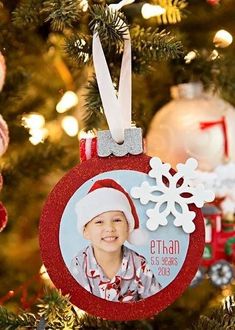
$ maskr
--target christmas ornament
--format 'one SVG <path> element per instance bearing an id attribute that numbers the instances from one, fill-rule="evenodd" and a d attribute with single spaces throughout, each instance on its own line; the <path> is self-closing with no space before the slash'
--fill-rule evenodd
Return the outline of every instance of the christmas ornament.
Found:
<path id="1" fill-rule="evenodd" d="M 204 246 L 204 222 L 200 208 L 204 201 L 210 202 L 213 197 L 211 193 L 203 189 L 202 185 L 190 187 L 190 180 L 194 177 L 197 162 L 191 158 L 184 164 L 179 164 L 177 173 L 167 164 L 163 164 L 160 159 L 144 155 L 140 129 L 131 127 L 131 61 L 130 36 L 127 28 L 125 36 L 124 49 L 120 77 L 118 97 L 115 92 L 98 34 L 93 35 L 93 60 L 102 102 L 110 131 L 98 132 L 97 149 L 98 155 L 77 165 L 62 178 L 51 192 L 43 209 L 40 224 L 40 243 L 43 262 L 52 281 L 65 294 L 70 294 L 71 302 L 83 310 L 96 316 L 113 320 L 130 320 L 147 318 L 163 310 L 182 294 L 196 273 Z"/>
<path id="2" fill-rule="evenodd" d="M 226 159 L 235 160 L 235 111 L 231 105 L 218 97 L 203 92 L 203 87 L 201 83 L 189 83 L 172 87 L 171 91 L 173 99 L 161 109 L 157 112 L 152 121 L 146 139 L 147 154 L 151 156 L 158 156 L 164 161 L 169 162 L 175 169 L 177 162 L 183 162 L 190 157 L 196 158 L 199 164 L 199 169 L 203 171 L 210 171 L 220 164 L 224 163 Z"/>
<path id="3" fill-rule="evenodd" d="M 5 81 L 6 73 L 6 67 L 5 60 L 1 52 L 0 53 L 0 93 L 2 89 Z"/>
<path id="4" fill-rule="evenodd" d="M 7 221 L 8 220 L 6 208 L 4 206 L 2 202 L 0 202 L 0 232 L 6 227 Z"/>
<path id="5" fill-rule="evenodd" d="M 97 138 L 93 132 L 87 132 L 87 133 L 82 131 L 79 135 L 80 139 L 80 161 L 82 162 L 90 159 L 96 156 L 97 156 Z"/>
<path id="6" fill-rule="evenodd" d="M 109 157 L 105 158 L 97 157 L 76 166 L 58 183 L 49 196 L 42 214 L 40 229 L 40 242 L 43 261 L 49 275 L 55 286 L 61 289 L 63 294 L 70 293 L 71 301 L 80 308 L 94 315 L 115 320 L 128 320 L 148 317 L 164 309 L 171 303 L 185 290 L 192 279 L 198 267 L 204 245 L 204 230 L 203 219 L 200 211 L 194 204 L 197 198 L 193 199 L 187 205 L 187 199 L 191 199 L 193 190 L 184 189 L 183 182 L 181 193 L 186 201 L 179 202 L 180 189 L 176 194 L 176 182 L 173 176 L 169 174 L 170 186 L 163 193 L 165 171 L 161 171 L 164 165 L 158 160 L 142 154 L 137 156 Z M 101 292 L 105 291 L 106 296 L 92 294 L 88 286 L 79 284 L 77 270 L 79 266 L 75 256 L 88 245 L 81 232 L 81 228 L 77 231 L 78 215 L 84 219 L 86 212 L 79 214 L 79 201 L 84 201 L 93 185 L 101 180 L 114 180 L 128 192 L 129 196 L 134 195 L 133 201 L 141 227 L 148 233 L 147 243 L 142 247 L 135 244 L 139 242 L 134 239 L 134 245 L 127 242 L 124 245 L 145 257 L 147 265 L 145 271 L 151 272 L 157 281 L 155 285 L 157 292 L 137 301 L 130 301 L 132 292 L 127 296 L 120 297 L 119 303 L 113 300 L 119 284 L 110 282 L 110 288 L 99 287 Z M 110 193 L 109 198 L 98 199 L 84 206 L 93 214 L 89 218 L 93 216 L 95 211 L 99 213 L 110 208 Z M 144 185 L 149 185 L 149 191 L 162 192 L 161 200 L 152 201 L 152 195 L 151 200 L 137 197 L 138 189 Z M 158 216 L 164 218 L 163 208 L 165 204 L 176 205 L 175 215 L 168 211 L 165 223 L 157 218 L 152 217 L 152 207 L 159 208 Z M 99 276 L 98 268 L 89 267 L 89 276 Z M 162 177 L 162 181 L 156 184 L 156 178 L 150 176 L 151 171 L 155 172 L 158 177 Z M 151 163 L 158 161 L 160 166 L 151 168 Z M 113 233 L 109 235 L 109 246 L 112 246 Z M 188 180 L 187 176 L 183 177 L 181 172 L 179 181 Z M 155 225 L 147 225 L 149 220 L 154 221 Z M 190 170 L 190 160 L 188 166 L 181 164 Z M 190 213 L 190 218 L 186 221 L 186 215 Z M 128 305 L 121 301 L 129 301 Z M 158 285 L 162 286 L 160 291 Z"/>
<path id="7" fill-rule="evenodd" d="M 213 205 L 208 204 L 202 208 L 206 228 L 205 233 L 205 248 L 200 266 L 190 286 L 195 286 L 201 282 L 205 277 L 209 278 L 213 285 L 218 287 L 222 287 L 229 284 L 233 281 L 235 276 L 234 272 L 235 252 L 235 220 L 233 216 L 233 221 L 228 221 L 227 217 L 222 217 L 221 211 Z"/>
<path id="8" fill-rule="evenodd" d="M 3 184 L 3 178 L 1 174 L 0 175 L 0 192 L 2 190 Z"/>
<path id="9" fill-rule="evenodd" d="M 2 156 L 5 152 L 7 149 L 9 142 L 9 136 L 8 127 L 6 122 L 0 114 L 0 156 Z"/>

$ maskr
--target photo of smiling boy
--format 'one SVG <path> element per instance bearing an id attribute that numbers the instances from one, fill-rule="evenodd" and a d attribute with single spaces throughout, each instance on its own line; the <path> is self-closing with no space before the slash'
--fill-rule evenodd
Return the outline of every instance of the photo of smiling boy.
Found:
<path id="1" fill-rule="evenodd" d="M 115 181 L 111 179 L 103 179 L 95 182 L 92 186 L 87 195 L 77 202 L 75 208 L 77 216 L 77 228 L 86 240 L 90 241 L 90 244 L 73 258 L 70 271 L 79 284 L 91 293 L 101 298 L 111 301 L 126 302 L 137 301 L 148 297 L 160 291 L 161 287 L 147 263 L 145 258 L 123 244 L 127 241 L 132 244 L 140 245 L 143 244 L 145 237 L 144 232 L 140 227 L 138 216 L 133 202 L 128 193 Z"/>

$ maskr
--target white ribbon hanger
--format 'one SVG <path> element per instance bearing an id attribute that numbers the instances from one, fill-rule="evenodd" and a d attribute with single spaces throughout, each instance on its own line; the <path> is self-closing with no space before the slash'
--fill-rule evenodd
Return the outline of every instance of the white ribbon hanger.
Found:
<path id="1" fill-rule="evenodd" d="M 118 97 L 117 97 L 103 50 L 98 33 L 94 33 L 92 46 L 93 60 L 98 86 L 104 111 L 112 138 L 118 143 L 122 143 L 124 140 L 124 129 L 131 128 L 131 111 L 132 107 L 131 100 L 132 89 L 131 76 L 131 42 L 128 27 L 126 27 L 123 55 L 122 59 L 118 93 Z M 119 10 L 125 5 L 132 3 L 135 0 L 123 0 L 117 4 L 112 4 L 108 7 L 114 10 Z M 123 24 L 122 19 L 119 23 Z"/>

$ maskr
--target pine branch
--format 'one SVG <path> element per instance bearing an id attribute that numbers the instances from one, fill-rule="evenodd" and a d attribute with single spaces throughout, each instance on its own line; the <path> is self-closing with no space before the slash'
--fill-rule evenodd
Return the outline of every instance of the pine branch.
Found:
<path id="1" fill-rule="evenodd" d="M 12 16 L 13 22 L 15 26 L 21 28 L 22 30 L 22 27 L 33 28 L 40 25 L 43 21 L 40 15 L 39 14 L 43 1 L 44 0 L 23 0 L 16 8 L 14 12 L 13 10 Z"/>
<path id="2" fill-rule="evenodd" d="M 190 81 L 196 81 L 200 80 L 203 84 L 204 88 L 221 94 L 225 100 L 235 105 L 235 103 L 233 95 L 235 91 L 235 62 L 233 54 L 233 50 L 225 56 L 221 55 L 216 51 L 210 51 L 203 49 L 196 52 L 196 57 L 188 63 L 186 65 L 184 57 L 177 59 L 172 61 L 170 65 L 170 71 L 173 77 L 173 83 L 175 84 L 186 83 Z"/>
<path id="3" fill-rule="evenodd" d="M 150 67 L 153 62 L 161 60 L 167 60 L 171 59 L 178 58 L 183 54 L 183 47 L 180 41 L 174 40 L 176 39 L 164 30 L 160 31 L 157 29 L 153 30 L 150 28 L 145 29 L 140 27 L 141 26 L 137 26 L 131 30 L 132 38 L 133 65 L 134 71 L 138 73 L 142 71 L 146 70 Z"/>
<path id="4" fill-rule="evenodd" d="M 184 0 L 157 0 L 157 4 L 166 9 L 165 13 L 159 16 L 157 16 L 157 20 L 158 24 L 175 24 L 181 21 L 183 15 L 184 17 L 185 13 L 185 9 L 187 5 L 187 2 Z"/>
<path id="5" fill-rule="evenodd" d="M 232 329 L 234 328 L 235 320 L 235 312 L 234 305 L 232 309 L 230 312 L 227 310 L 221 307 L 213 310 L 211 314 L 211 315 L 208 316 L 202 315 L 199 320 L 197 324 L 194 325 L 193 329 L 196 330 L 205 330 L 203 329 L 212 330 L 225 330 Z"/>
<path id="6" fill-rule="evenodd" d="M 99 92 L 96 78 L 93 75 L 93 80 L 89 80 L 87 87 L 87 93 L 85 96 L 85 102 L 86 113 L 83 119 L 84 121 L 84 130 L 87 131 L 94 129 L 96 127 L 100 127 L 101 123 L 104 118 L 102 104 Z"/>
<path id="7" fill-rule="evenodd" d="M 93 33 L 98 33 L 100 38 L 102 42 L 103 47 L 107 47 L 110 50 L 112 44 L 116 44 L 116 48 L 120 47 L 123 43 L 127 27 L 126 19 L 124 15 L 119 11 L 114 11 L 109 9 L 108 6 L 94 5 L 90 10 L 92 17 L 93 17 L 89 25 Z"/>
<path id="8" fill-rule="evenodd" d="M 11 117 L 12 113 L 16 114 L 16 108 L 17 110 L 16 103 L 23 99 L 25 96 L 25 92 L 30 76 L 30 74 L 25 71 L 26 70 L 21 67 L 16 67 L 12 73 L 7 75 L 7 78 L 4 87 L 4 93 L 0 93 L 1 114 L 5 117 L 6 120 Z"/>
<path id="9" fill-rule="evenodd" d="M 48 290 L 45 295 L 43 299 L 41 299 L 39 304 L 37 305 L 39 309 L 38 314 L 45 320 L 48 329 L 78 329 L 78 318 L 73 306 L 69 301 L 69 295 L 62 296 L 60 291 L 54 290 Z"/>
<path id="10" fill-rule="evenodd" d="M 91 38 L 88 36 L 83 35 L 79 34 L 74 34 L 66 39 L 65 42 L 65 51 L 70 58 L 80 67 L 85 64 L 87 64 L 91 62 Z"/>
<path id="11" fill-rule="evenodd" d="M 64 28 L 69 27 L 73 27 L 73 25 L 78 23 L 80 21 L 82 10 L 82 6 L 80 2 L 80 0 L 46 0 L 43 4 L 43 8 L 41 11 L 41 13 L 46 15 L 45 20 L 45 22 L 50 22 L 51 24 L 51 28 L 56 31 L 62 31 Z"/>
<path id="12" fill-rule="evenodd" d="M 62 162 L 61 161 L 66 154 L 65 148 L 59 145 L 55 145 L 47 143 L 36 145 L 38 146 L 33 146 L 29 144 L 28 149 L 20 153 L 17 158 L 13 158 L 13 156 L 8 156 L 4 164 L 2 165 L 1 172 L 4 178 L 4 181 L 7 188 L 4 192 L 5 193 L 7 189 L 13 188 L 17 185 L 19 185 L 23 178 L 27 178 L 38 179 L 46 174 L 54 168 L 59 168 Z"/>
<path id="13" fill-rule="evenodd" d="M 4 308 L 0 308 L 0 330 L 15 330 L 24 325 L 24 329 L 30 328 L 31 329 L 39 329 L 39 325 L 43 324 L 43 329 L 51 330 L 58 329 L 79 330 L 77 329 L 90 330 L 140 330 L 153 330 L 153 328 L 149 322 L 144 320 L 142 321 L 130 321 L 126 322 L 108 321 L 85 313 L 79 314 L 79 310 L 77 309 L 70 303 L 68 295 L 62 296 L 60 291 L 55 289 L 48 289 L 42 299 L 40 299 L 37 305 L 38 310 L 36 314 L 28 313 L 22 313 L 18 315 L 9 312 Z"/>
<path id="14" fill-rule="evenodd" d="M 150 69 L 154 62 L 161 60 L 165 60 L 179 57 L 183 52 L 182 44 L 174 39 L 170 34 L 163 31 L 159 32 L 157 29 L 153 31 L 149 28 L 145 29 L 137 26 L 131 31 L 132 37 L 133 68 L 134 73 L 140 73 L 145 72 Z M 83 128 L 87 131 L 99 127 L 104 121 L 103 110 L 96 80 L 94 76 L 94 80 L 88 82 L 87 93 L 85 97 L 86 103 L 85 102 L 86 114 L 84 118 L 85 127 Z M 112 77 L 113 81 L 117 81 L 118 70 L 112 72 Z M 120 54 L 116 54 L 116 62 L 120 59 Z M 111 51 L 109 58 L 113 56 L 115 55 Z"/>
<path id="15" fill-rule="evenodd" d="M 6 330 L 25 329 L 36 329 L 37 324 L 37 320 L 34 314 L 30 313 L 24 313 L 17 315 L 8 311 L 5 307 L 0 307 L 0 330 Z"/>

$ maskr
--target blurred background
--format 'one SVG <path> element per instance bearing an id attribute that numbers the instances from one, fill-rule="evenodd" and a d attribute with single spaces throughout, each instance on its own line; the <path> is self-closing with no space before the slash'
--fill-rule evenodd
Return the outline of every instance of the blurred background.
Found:
<path id="1" fill-rule="evenodd" d="M 232 324 L 231 329 L 235 329 L 232 310 L 233 302 L 230 296 L 229 310 L 213 312 L 234 292 L 233 272 L 235 233 L 235 171 L 234 167 L 235 151 L 235 46 L 233 39 L 235 32 L 234 0 L 153 0 L 148 3 L 137 1 L 123 8 L 121 16 L 111 14 L 106 6 L 112 2 L 100 0 L 32 0 L 14 1 L 8 0 L 0 2 L 0 162 L 1 169 L 0 222 L 0 303 L 5 309 L 0 312 L 0 329 L 7 329 L 45 329 L 92 329 L 213 329 L 222 329 Z M 147 320 L 127 322 L 109 322 L 74 311 L 66 299 L 66 306 L 59 293 L 46 295 L 44 287 L 52 287 L 43 268 L 39 250 L 38 229 L 41 210 L 48 194 L 61 177 L 76 164 L 86 160 L 87 154 L 95 154 L 95 138 L 97 130 L 107 128 L 94 74 L 91 51 L 92 32 L 94 28 L 98 31 L 103 45 L 115 87 L 118 87 L 118 78 L 123 45 L 123 32 L 118 24 L 119 17 L 124 17 L 129 26 L 132 40 L 133 88 L 132 94 L 133 108 L 132 116 L 133 124 L 143 129 L 146 152 L 151 156 L 159 156 L 164 161 L 170 162 L 172 167 L 192 156 L 198 160 L 200 180 L 216 192 L 216 201 L 204 210 L 207 231 L 204 258 L 194 286 L 187 289 L 183 296 L 159 315 Z M 48 298 L 58 310 L 53 316 L 47 307 Z M 215 272 L 211 272 L 211 266 L 222 259 L 225 263 L 220 264 Z M 93 140 L 89 151 L 84 145 L 84 141 Z M 43 299 L 40 314 L 37 306 L 39 298 Z M 25 312 L 22 322 L 16 317 Z M 66 317 L 72 317 L 72 322 L 65 322 Z"/>

